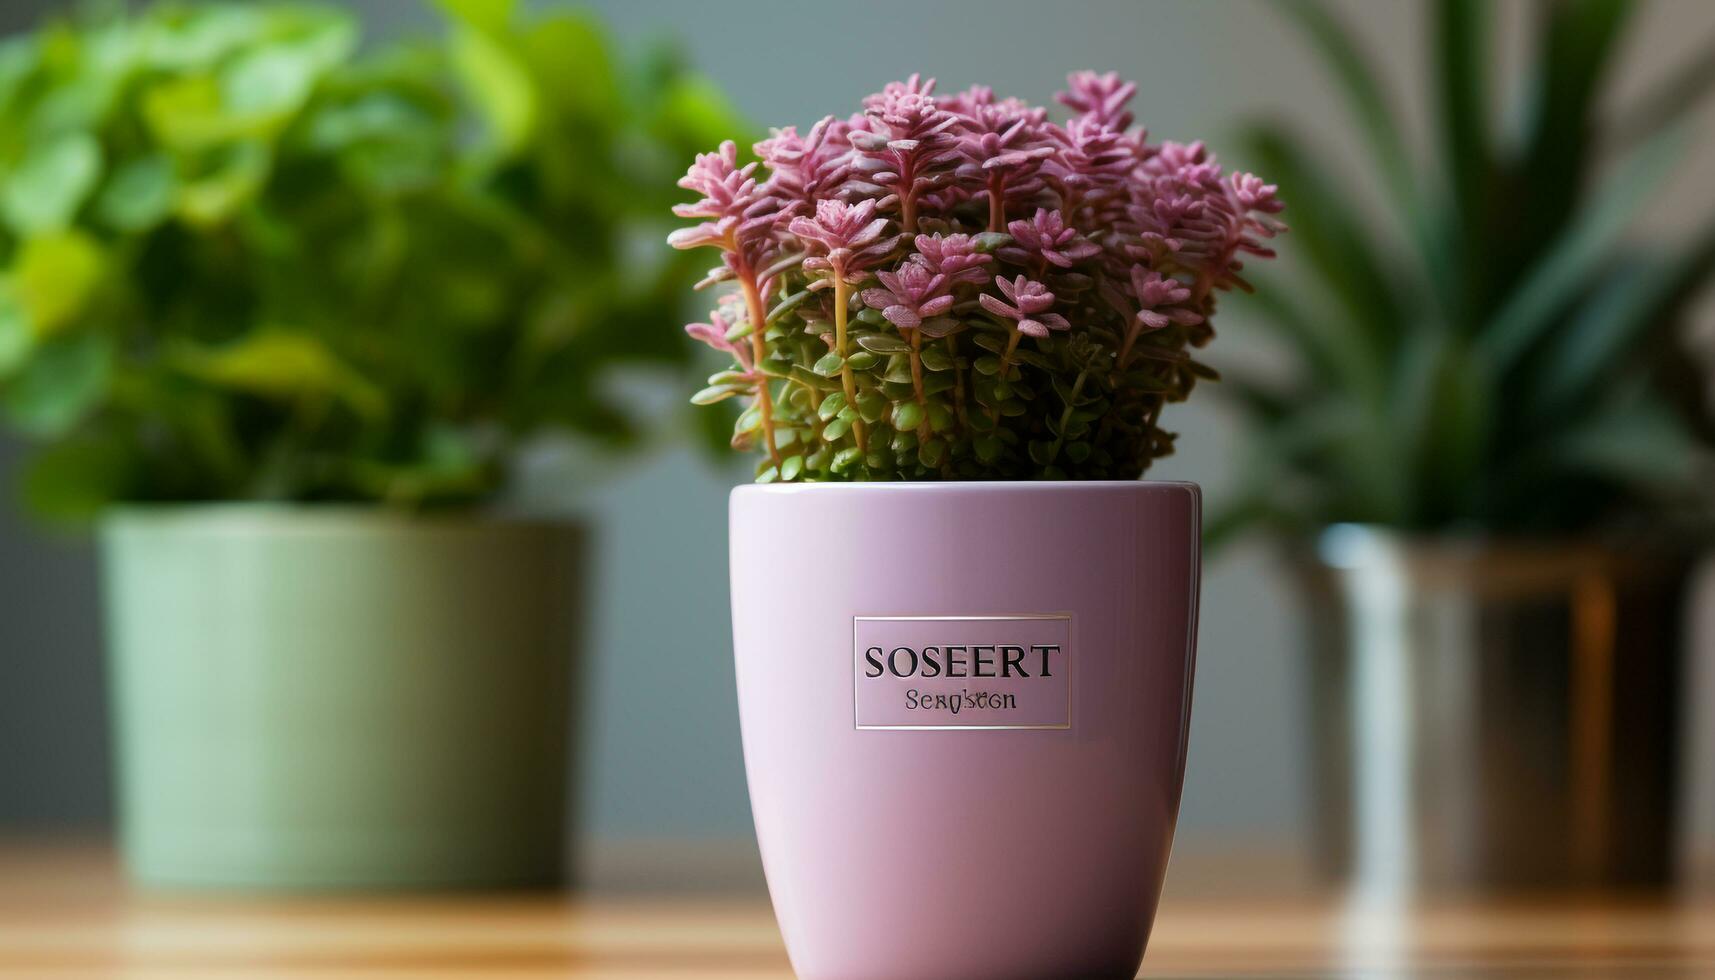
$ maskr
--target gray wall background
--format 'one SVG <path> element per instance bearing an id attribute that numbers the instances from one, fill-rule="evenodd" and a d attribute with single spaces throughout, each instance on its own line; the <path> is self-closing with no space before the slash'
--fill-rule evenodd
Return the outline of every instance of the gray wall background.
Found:
<path id="1" fill-rule="evenodd" d="M 1137 113 L 1157 138 L 1207 138 L 1218 151 L 1236 120 L 1276 112 L 1325 137 L 1331 157 L 1359 160 L 1335 90 L 1265 2 L 913 2 L 819 3 L 602 0 L 596 4 L 627 39 L 677 30 L 694 58 L 755 121 L 807 124 L 828 111 L 848 112 L 883 82 L 919 70 L 939 75 L 944 89 L 985 81 L 1005 93 L 1045 102 L 1071 68 L 1115 68 L 1140 82 Z M 584 733 L 586 833 L 601 847 L 664 841 L 743 841 L 749 837 L 725 606 L 725 490 L 746 475 L 682 448 L 669 448 L 598 480 L 543 474 L 529 490 L 532 497 L 574 499 L 600 528 L 589 704 Z M 23 525 L 9 507 L 0 512 L 0 829 L 99 828 L 110 819 L 96 582 L 88 542 L 46 536 Z M 1207 566 L 1193 737 L 1181 828 L 1187 842 L 1299 843 L 1307 793 L 1295 613 L 1281 574 L 1260 544 L 1244 544 L 1219 555 Z M 1622 102 L 1715 34 L 1715 3 L 1680 0 L 1655 5 L 1630 40 L 1616 90 Z M 1420 130 L 1429 108 L 1422 100 L 1419 12 L 1413 3 L 1341 3 L 1391 77 L 1402 114 Z M 1168 416 L 1182 430 L 1181 452 L 1151 475 L 1202 482 L 1216 499 L 1233 476 L 1243 438 L 1215 395 L 1206 394 Z M 1715 188 L 1697 176 L 1715 172 L 1715 126 L 1707 113 L 1675 182 L 1640 222 L 1639 234 L 1669 239 L 1702 222 L 1715 207 Z M 1216 362 L 1268 357 L 1269 343 L 1250 323 L 1228 314 Z M 355 5 L 388 30 L 428 19 L 412 4 L 371 0 Z M 1506 4 L 1500 58 L 1516 63 L 1525 3 Z M 9 0 L 0 10 L 0 29 L 28 24 L 48 0 Z M 1706 745 L 1715 731 L 1700 695 L 1692 727 Z M 0 441 L 0 477 L 10 478 L 19 448 Z M 1698 804 L 1696 821 L 1715 835 L 1714 807 Z M 1711 754 L 1697 754 L 1692 767 L 1708 772 Z"/>

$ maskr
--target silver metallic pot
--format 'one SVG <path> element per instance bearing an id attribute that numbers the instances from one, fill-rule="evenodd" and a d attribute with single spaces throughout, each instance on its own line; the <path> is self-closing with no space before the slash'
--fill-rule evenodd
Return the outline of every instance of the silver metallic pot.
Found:
<path id="1" fill-rule="evenodd" d="M 1622 549 L 1596 544 L 1520 544 L 1410 537 L 1372 526 L 1329 527 L 1296 562 L 1309 606 L 1311 707 L 1318 862 L 1323 869 L 1372 893 L 1523 888 L 1653 886 L 1669 881 L 1678 788 L 1677 743 L 1684 607 L 1695 555 L 1669 548 Z"/>

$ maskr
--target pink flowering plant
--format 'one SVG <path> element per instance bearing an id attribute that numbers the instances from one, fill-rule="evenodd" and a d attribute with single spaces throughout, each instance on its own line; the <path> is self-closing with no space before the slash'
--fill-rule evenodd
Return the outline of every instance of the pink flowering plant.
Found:
<path id="1" fill-rule="evenodd" d="M 687 332 L 733 359 L 692 401 L 746 400 L 733 435 L 734 448 L 761 451 L 758 480 L 1135 479 L 1174 444 L 1158 422 L 1164 405 L 1186 399 L 1197 379 L 1216 375 L 1191 355 L 1211 339 L 1215 296 L 1222 290 L 1249 288 L 1240 274 L 1244 256 L 1271 256 L 1267 240 L 1283 229 L 1274 187 L 1247 173 L 1226 175 L 1202 144 L 1150 143 L 1126 107 L 1136 87 L 1109 73 L 1079 72 L 1058 100 L 1073 113 L 1062 125 L 1046 111 L 980 86 L 946 97 L 916 75 L 864 100 L 863 111 L 843 120 L 829 115 L 803 133 L 789 126 L 754 146 L 759 162 L 742 162 L 732 141 L 699 157 L 679 184 L 699 197 L 674 212 L 700 222 L 669 237 L 675 248 L 715 248 L 722 258 L 702 284 L 723 287 L 715 311 Z"/>

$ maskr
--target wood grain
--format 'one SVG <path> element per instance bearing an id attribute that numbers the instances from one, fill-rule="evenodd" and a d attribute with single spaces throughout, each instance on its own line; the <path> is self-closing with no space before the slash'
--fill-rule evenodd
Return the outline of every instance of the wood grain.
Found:
<path id="1" fill-rule="evenodd" d="M 321 897 L 136 894 L 124 887 L 105 848 L 0 847 L 0 977 L 260 978 L 400 977 L 441 978 L 789 978 L 791 973 L 765 897 L 582 896 L 559 894 Z M 1193 892 L 1165 902 L 1142 974 L 1148 977 L 1357 977 L 1634 978 L 1715 977 L 1715 903 L 1614 897 L 1444 904 L 1395 910 L 1330 898 L 1217 896 Z M 1195 877 L 1195 864 L 1177 864 L 1175 876 Z"/>

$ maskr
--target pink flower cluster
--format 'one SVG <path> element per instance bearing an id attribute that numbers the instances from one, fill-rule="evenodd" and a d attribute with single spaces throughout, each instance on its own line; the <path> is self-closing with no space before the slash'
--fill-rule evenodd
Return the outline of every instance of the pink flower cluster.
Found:
<path id="1" fill-rule="evenodd" d="M 934 97 L 935 82 L 914 76 L 864 100 L 864 111 L 842 120 L 828 115 L 801 137 L 794 127 L 781 128 L 754 148 L 768 176 L 758 181 L 756 163 L 739 164 L 733 142 L 700 156 L 680 184 L 703 199 L 674 208 L 680 217 L 706 218 L 706 223 L 674 233 L 669 242 L 679 248 L 714 244 L 732 257 L 715 279 L 760 272 L 779 256 L 803 253 L 809 269 L 859 276 L 894 253 L 898 235 L 928 231 L 955 236 L 984 231 L 1009 233 L 1014 240 L 997 257 L 1040 275 L 1049 266 L 1065 269 L 1096 257 L 1116 288 L 1109 294 L 1147 325 L 1186 316 L 1170 308 L 1238 282 L 1241 254 L 1273 255 L 1264 242 L 1280 228 L 1270 217 L 1281 209 L 1274 187 L 1245 172 L 1226 176 L 1201 143 L 1152 145 L 1125 107 L 1137 88 L 1116 75 L 1076 72 L 1058 100 L 1078 113 L 1063 125 L 1049 121 L 1046 111 L 977 86 L 949 97 Z M 1186 290 L 1139 290 L 1151 273 L 1188 276 Z M 968 257 L 968 239 L 948 247 Z"/>
<path id="2" fill-rule="evenodd" d="M 903 337 L 941 338 L 976 325 L 1046 342 L 1054 333 L 1102 328 L 1113 374 L 1126 372 L 1143 335 L 1172 326 L 1203 328 L 1189 343 L 1204 342 L 1215 291 L 1241 287 L 1243 257 L 1273 255 L 1266 241 L 1282 229 L 1275 189 L 1249 173 L 1225 174 L 1201 143 L 1150 143 L 1127 107 L 1137 88 L 1112 73 L 1078 72 L 1058 99 L 1072 115 L 1056 123 L 1046 110 L 977 86 L 946 97 L 935 94 L 935 82 L 915 75 L 863 100 L 863 110 L 844 119 L 829 115 L 804 132 L 783 127 L 753 147 L 759 162 L 741 163 L 733 142 L 700 156 L 679 184 L 700 198 L 674 210 L 701 223 L 671 235 L 675 247 L 714 246 L 724 258 L 704 283 L 735 282 L 742 301 L 732 315 L 752 326 L 749 352 L 735 358 L 754 378 L 767 354 L 761 327 L 774 303 L 802 290 L 823 298 L 797 307 L 801 324 L 843 359 L 848 353 L 846 313 L 870 308 Z M 730 331 L 699 323 L 692 333 L 731 352 Z M 772 408 L 766 383 L 755 392 L 765 416 Z M 847 372 L 842 381 L 854 399 L 863 386 Z M 917 402 L 929 405 L 919 380 Z"/>

